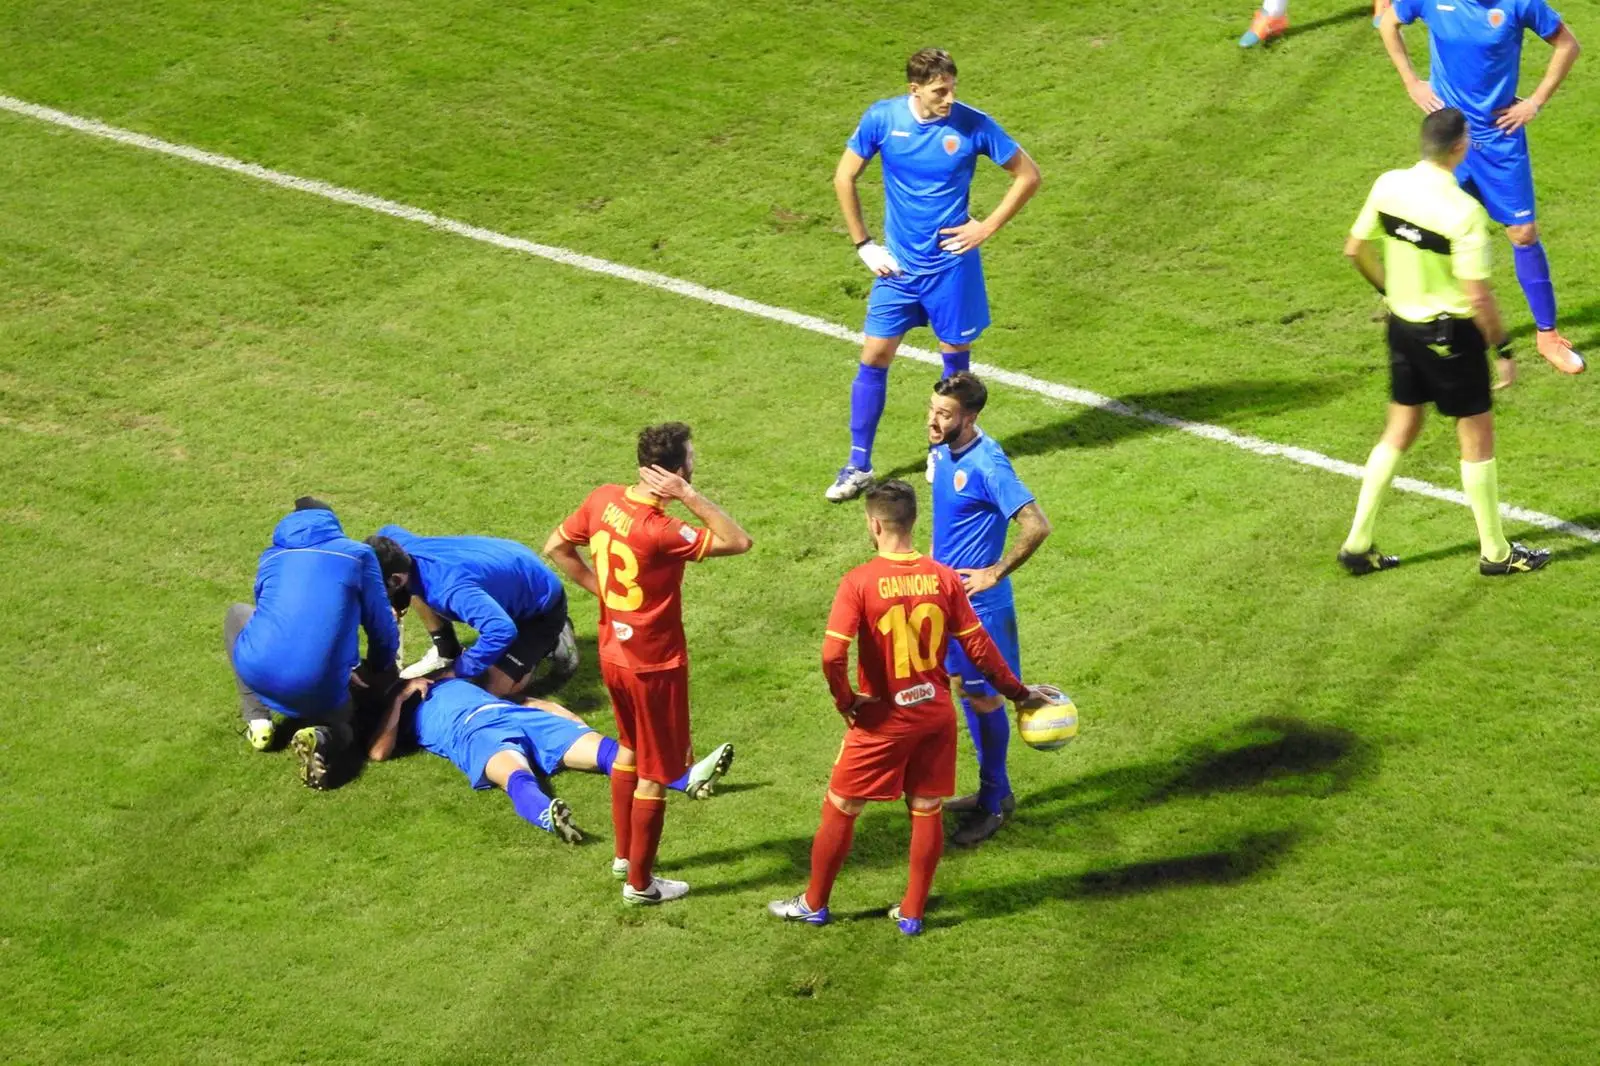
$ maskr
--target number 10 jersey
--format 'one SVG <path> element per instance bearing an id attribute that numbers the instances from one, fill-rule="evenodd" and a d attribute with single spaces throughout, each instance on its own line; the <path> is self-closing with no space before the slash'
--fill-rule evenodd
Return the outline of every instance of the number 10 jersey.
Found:
<path id="1" fill-rule="evenodd" d="M 560 535 L 572 544 L 588 546 L 599 586 L 600 613 L 598 651 L 600 660 L 637 672 L 665 670 L 687 666 L 687 652 L 682 623 L 681 584 L 685 562 L 703 560 L 713 541 L 709 530 L 679 521 L 665 513 L 660 501 L 620 485 L 605 485 L 595 489 L 559 527 Z"/>

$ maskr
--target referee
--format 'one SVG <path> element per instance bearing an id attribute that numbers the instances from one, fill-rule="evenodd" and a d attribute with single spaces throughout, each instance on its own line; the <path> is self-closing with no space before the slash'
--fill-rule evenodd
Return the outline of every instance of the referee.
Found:
<path id="1" fill-rule="evenodd" d="M 1410 168 L 1386 172 L 1377 179 L 1346 243 L 1345 254 L 1386 299 L 1392 394 L 1384 433 L 1368 458 L 1351 531 L 1336 559 L 1351 575 L 1360 576 L 1398 566 L 1399 558 L 1380 554 L 1372 542 L 1377 510 L 1400 459 L 1420 433 L 1426 403 L 1457 420 L 1462 480 L 1480 535 L 1479 572 L 1487 576 L 1537 571 L 1548 563 L 1551 553 L 1506 541 L 1499 512 L 1487 346 L 1497 348 L 1500 389 L 1511 384 L 1516 374 L 1511 348 L 1490 284 L 1489 220 L 1483 207 L 1457 184 L 1452 173 L 1468 152 L 1467 122 L 1461 110 L 1447 108 L 1427 114 L 1421 127 L 1421 161 Z"/>

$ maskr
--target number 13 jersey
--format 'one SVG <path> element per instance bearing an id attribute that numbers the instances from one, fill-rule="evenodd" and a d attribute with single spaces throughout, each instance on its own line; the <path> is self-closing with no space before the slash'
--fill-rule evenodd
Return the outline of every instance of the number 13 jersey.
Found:
<path id="1" fill-rule="evenodd" d="M 900 554 L 884 553 L 847 573 L 839 586 L 829 617 L 823 649 L 823 667 L 837 707 L 846 711 L 853 697 L 848 670 L 848 646 L 858 634 L 858 691 L 872 700 L 857 712 L 856 725 L 873 732 L 920 728 L 931 719 L 954 714 L 945 657 L 949 640 L 955 639 L 1002 694 L 1017 700 L 1026 692 L 981 624 L 956 571 L 916 552 Z"/>
<path id="2" fill-rule="evenodd" d="M 685 562 L 703 560 L 713 541 L 709 530 L 679 521 L 665 513 L 660 501 L 620 485 L 605 485 L 595 489 L 559 527 L 560 535 L 572 544 L 588 546 L 599 586 L 600 614 L 598 650 L 600 660 L 637 672 L 664 670 L 687 666 L 687 652 L 682 623 L 681 584 Z"/>

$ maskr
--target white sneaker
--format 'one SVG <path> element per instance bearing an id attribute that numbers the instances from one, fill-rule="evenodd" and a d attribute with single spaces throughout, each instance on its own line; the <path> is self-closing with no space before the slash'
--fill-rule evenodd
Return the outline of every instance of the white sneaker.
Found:
<path id="1" fill-rule="evenodd" d="M 610 871 L 613 878 L 620 881 L 626 881 L 630 868 L 630 861 L 626 858 L 614 857 L 611 862 Z"/>
<path id="2" fill-rule="evenodd" d="M 699 800 L 708 798 L 713 794 L 715 785 L 730 770 L 734 757 L 734 749 L 732 743 L 724 743 L 715 749 L 706 757 L 698 762 L 690 769 L 685 794 L 690 800 Z"/>
<path id="3" fill-rule="evenodd" d="M 441 656 L 436 647 L 430 647 L 426 654 L 419 660 L 401 671 L 399 676 L 403 679 L 412 679 L 419 678 L 431 673 L 448 668 L 455 660 Z"/>
<path id="4" fill-rule="evenodd" d="M 829 920 L 829 911 L 827 907 L 812 910 L 803 892 L 789 899 L 772 901 L 766 906 L 769 914 L 790 921 L 816 925 L 825 925 Z"/>
<path id="5" fill-rule="evenodd" d="M 273 743 L 275 731 L 274 724 L 271 719 L 252 719 L 246 725 L 246 735 L 251 748 L 256 751 L 261 752 L 267 751 Z"/>
<path id="6" fill-rule="evenodd" d="M 846 466 L 840 470 L 834 483 L 825 492 L 825 498 L 831 502 L 842 502 L 856 498 L 873 484 L 875 473 L 871 470 L 864 470 L 851 466 Z"/>
<path id="7" fill-rule="evenodd" d="M 935 479 L 935 470 L 937 462 L 937 451 L 930 447 L 927 458 L 925 473 L 926 481 L 931 485 Z"/>
<path id="8" fill-rule="evenodd" d="M 658 877 L 653 877 L 649 889 L 644 892 L 637 891 L 629 884 L 623 884 L 622 897 L 625 903 L 636 905 L 654 905 L 679 899 L 687 895 L 690 886 L 686 882 Z"/>

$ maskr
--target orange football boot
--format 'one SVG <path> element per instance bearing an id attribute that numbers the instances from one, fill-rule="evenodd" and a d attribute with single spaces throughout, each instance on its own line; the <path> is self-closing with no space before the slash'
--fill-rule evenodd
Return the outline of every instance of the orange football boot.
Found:
<path id="1" fill-rule="evenodd" d="M 1583 357 L 1573 349 L 1571 345 L 1559 331 L 1552 329 L 1537 331 L 1536 347 L 1542 357 L 1560 372 L 1571 375 L 1583 373 L 1587 367 Z"/>
<path id="2" fill-rule="evenodd" d="M 1263 10 L 1257 10 L 1250 27 L 1238 41 L 1240 48 L 1248 48 L 1267 43 L 1283 35 L 1289 27 L 1287 15 L 1275 17 L 1270 16 Z"/>

